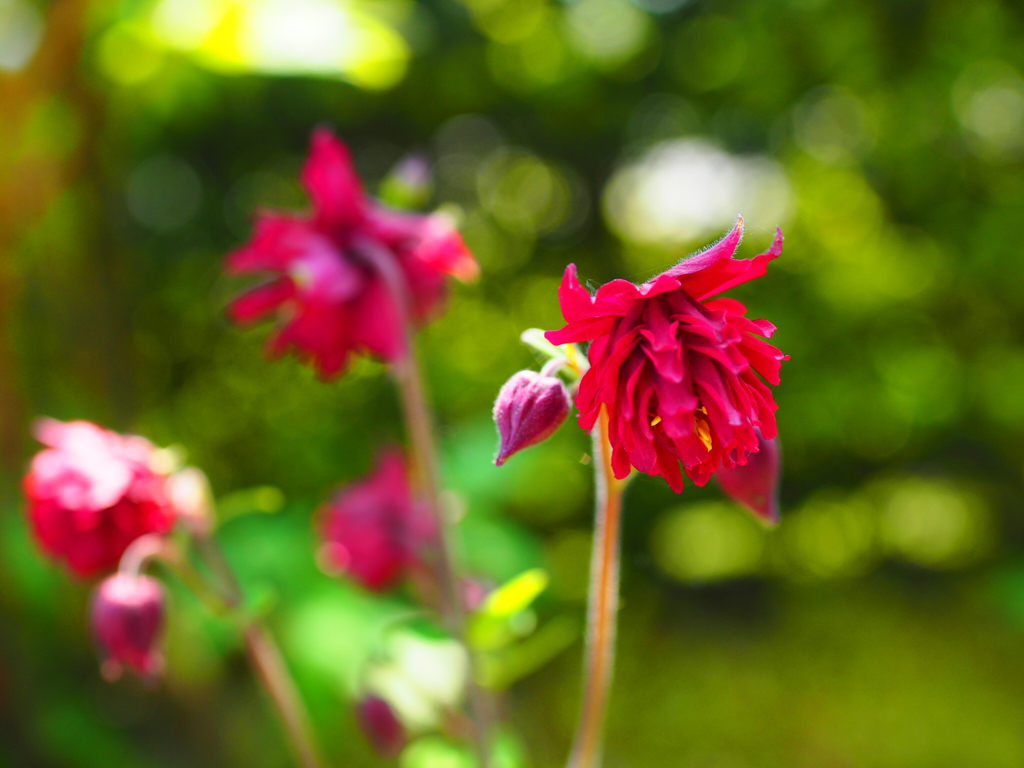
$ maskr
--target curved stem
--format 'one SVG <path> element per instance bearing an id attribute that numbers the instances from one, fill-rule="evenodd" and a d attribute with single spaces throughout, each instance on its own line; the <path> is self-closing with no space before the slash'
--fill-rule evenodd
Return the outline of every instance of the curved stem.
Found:
<path id="1" fill-rule="evenodd" d="M 622 496 L 628 480 L 616 480 L 611 465 L 611 449 L 608 439 L 608 415 L 603 408 L 599 420 L 593 431 L 593 442 L 595 477 L 595 530 L 591 564 L 591 578 L 588 607 L 588 621 L 582 711 L 573 747 L 568 764 L 569 768 L 599 768 L 602 756 L 602 737 L 613 670 L 619 586 Z"/>
<path id="2" fill-rule="evenodd" d="M 273 703 L 287 735 L 289 743 L 299 763 L 304 768 L 322 768 L 323 764 L 308 714 L 278 647 L 269 630 L 261 620 L 244 613 L 244 595 L 240 584 L 218 544 L 211 535 L 193 534 L 192 538 L 198 554 L 212 575 L 219 596 L 235 614 L 241 617 L 243 622 L 243 634 L 249 659 L 257 676 Z"/>
<path id="3" fill-rule="evenodd" d="M 475 681 L 475 664 L 467 636 L 466 611 L 461 581 L 453 555 L 452 528 L 442 502 L 439 462 L 432 420 L 415 351 L 413 326 L 409 310 L 411 302 L 405 278 L 391 254 L 368 240 L 360 244 L 360 251 L 374 266 L 385 282 L 394 301 L 403 335 L 404 354 L 391 367 L 400 397 L 409 438 L 412 458 L 420 482 L 421 494 L 436 523 L 437 545 L 434 554 L 434 570 L 440 594 L 440 609 L 445 626 L 464 646 L 469 662 L 469 680 L 467 688 L 474 743 L 480 768 L 490 768 L 492 707 L 488 697 Z"/>

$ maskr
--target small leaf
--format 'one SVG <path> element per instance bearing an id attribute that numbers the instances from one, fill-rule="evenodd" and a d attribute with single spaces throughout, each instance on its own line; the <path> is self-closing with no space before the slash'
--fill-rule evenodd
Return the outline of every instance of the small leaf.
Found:
<path id="1" fill-rule="evenodd" d="M 253 488 L 237 491 L 219 499 L 217 506 L 217 516 L 218 524 L 222 524 L 234 518 L 254 513 L 271 514 L 280 511 L 285 505 L 285 496 L 278 488 L 271 486 L 259 486 Z"/>
<path id="2" fill-rule="evenodd" d="M 533 602 L 547 587 L 549 583 L 549 576 L 543 569 L 535 568 L 524 572 L 489 594 L 480 610 L 481 614 L 497 618 L 508 618 L 530 606 Z"/>

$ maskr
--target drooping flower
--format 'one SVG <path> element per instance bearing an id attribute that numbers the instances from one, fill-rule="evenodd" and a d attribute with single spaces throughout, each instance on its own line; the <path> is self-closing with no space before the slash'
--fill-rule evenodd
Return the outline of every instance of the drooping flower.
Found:
<path id="1" fill-rule="evenodd" d="M 396 449 L 382 453 L 372 476 L 343 488 L 318 513 L 320 532 L 322 537 L 321 560 L 329 570 L 347 575 L 367 589 L 380 592 L 394 586 L 407 568 L 420 562 L 420 551 L 435 535 L 433 521 L 428 510 L 413 498 L 403 457 Z"/>
<path id="2" fill-rule="evenodd" d="M 231 304 L 230 315 L 239 323 L 251 323 L 273 313 L 280 324 L 269 340 L 270 353 L 278 355 L 290 350 L 313 365 L 323 377 L 334 377 L 343 373 L 353 353 L 370 354 L 391 362 L 404 356 L 406 344 L 399 308 L 379 265 L 381 257 L 389 260 L 404 283 L 412 321 L 423 325 L 439 312 L 446 293 L 446 275 L 465 280 L 476 277 L 478 266 L 451 222 L 442 214 L 422 215 L 388 209 L 365 194 L 346 147 L 327 129 L 319 129 L 313 133 L 311 153 L 302 172 L 302 182 L 314 205 L 309 215 L 273 212 L 261 212 L 252 241 L 227 257 L 227 271 L 233 274 L 266 273 L 272 278 L 239 297 Z"/>
<path id="3" fill-rule="evenodd" d="M 105 672 L 111 677 L 119 676 L 121 665 L 127 665 L 143 675 L 152 675 L 158 671 L 163 661 L 157 646 L 164 626 L 164 591 L 159 581 L 149 576 L 120 572 L 104 580 L 97 589 L 92 602 L 91 621 L 94 635 L 105 658 Z"/>
<path id="4" fill-rule="evenodd" d="M 516 373 L 503 385 L 496 400 L 493 413 L 500 437 L 499 452 L 494 463 L 500 466 L 516 452 L 541 442 L 551 435 L 565 421 L 571 406 L 571 398 L 563 382 L 558 377 L 523 369 Z"/>
<path id="5" fill-rule="evenodd" d="M 677 493 L 684 487 L 680 464 L 694 483 L 704 485 L 715 472 L 744 464 L 759 447 L 757 427 L 767 440 L 776 437 L 775 404 L 769 384 L 778 384 L 781 361 L 788 358 L 760 337 L 770 338 L 776 327 L 767 321 L 747 319 L 745 306 L 734 299 L 714 298 L 726 290 L 764 275 L 769 262 L 781 254 L 783 239 L 779 230 L 770 249 L 750 260 L 733 259 L 742 234 L 742 218 L 733 230 L 714 246 L 683 261 L 640 286 L 621 279 L 605 284 L 593 296 L 578 282 L 575 265 L 568 266 L 558 295 L 567 326 L 545 334 L 554 345 L 589 341 L 588 357 L 591 367 L 582 378 L 576 400 L 581 428 L 592 430 L 603 408 L 607 411 L 613 470 L 617 478 L 625 478 L 633 467 L 645 473 L 662 476 Z"/>
<path id="6" fill-rule="evenodd" d="M 169 532 L 175 523 L 175 512 L 170 500 L 167 475 L 157 466 L 156 449 L 149 441 L 137 436 L 123 436 L 86 421 L 61 422 L 44 418 L 36 424 L 36 438 L 47 447 L 33 458 L 23 485 L 29 503 L 28 512 L 36 542 L 47 555 L 65 561 L 70 569 L 80 577 L 87 578 L 114 569 L 128 545 L 143 534 Z"/>
<path id="7" fill-rule="evenodd" d="M 400 755 L 407 743 L 408 739 L 405 727 L 396 715 L 388 702 L 377 696 L 370 695 L 361 700 L 357 706 L 358 722 L 377 752 L 384 757 L 394 759 Z"/>
<path id="8" fill-rule="evenodd" d="M 748 454 L 747 463 L 731 469 L 720 470 L 715 476 L 719 484 L 727 495 L 764 522 L 773 525 L 779 521 L 778 489 L 781 470 L 781 454 L 777 437 L 771 440 L 765 439 L 758 429 L 759 447 L 757 452 Z"/>

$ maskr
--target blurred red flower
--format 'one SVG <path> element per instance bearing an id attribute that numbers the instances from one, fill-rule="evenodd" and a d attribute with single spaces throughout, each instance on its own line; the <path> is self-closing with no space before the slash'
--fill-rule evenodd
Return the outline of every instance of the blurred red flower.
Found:
<path id="1" fill-rule="evenodd" d="M 105 658 L 105 673 L 112 679 L 120 674 L 120 665 L 127 665 L 142 674 L 149 675 L 159 672 L 163 661 L 157 647 L 164 624 L 164 591 L 159 581 L 148 576 L 125 573 L 117 573 L 103 581 L 97 590 L 92 603 L 91 618 L 93 632 Z"/>
<path id="2" fill-rule="evenodd" d="M 617 479 L 627 477 L 632 466 L 645 473 L 662 476 L 678 494 L 683 486 L 680 462 L 693 482 L 702 487 L 715 472 L 746 463 L 748 454 L 758 450 L 758 427 L 767 440 L 776 437 L 775 402 L 768 384 L 778 384 L 781 361 L 788 358 L 757 336 L 770 337 L 776 329 L 770 322 L 745 318 L 746 307 L 734 299 L 712 298 L 730 288 L 765 275 L 768 262 L 781 255 L 783 239 L 779 230 L 769 251 L 747 261 L 733 258 L 742 235 L 742 218 L 733 230 L 714 246 L 683 261 L 641 286 L 619 279 L 604 285 L 593 295 L 578 283 L 575 264 L 567 267 L 559 293 L 561 308 L 568 325 L 545 335 L 554 345 L 590 341 L 588 355 L 591 367 L 582 378 L 576 400 L 581 428 L 592 430 L 603 406 L 608 411 L 613 470 Z"/>
<path id="3" fill-rule="evenodd" d="M 465 280 L 475 277 L 479 268 L 454 227 L 443 214 L 422 215 L 388 209 L 365 194 L 345 145 L 326 129 L 315 130 L 310 154 L 302 173 L 302 181 L 313 202 L 313 212 L 307 215 L 262 211 L 252 241 L 227 257 L 227 271 L 232 274 L 269 273 L 275 277 L 235 299 L 229 310 L 234 321 L 247 324 L 274 312 L 281 323 L 268 342 L 272 355 L 291 350 L 313 364 L 321 375 L 329 378 L 343 374 L 352 353 L 368 353 L 390 362 L 405 355 L 405 339 L 398 308 L 386 282 L 375 265 L 379 253 L 393 260 L 407 286 L 411 319 L 422 324 L 438 313 L 446 293 L 446 274 Z"/>
<path id="4" fill-rule="evenodd" d="M 33 458 L 23 486 L 29 502 L 28 512 L 36 540 L 43 551 L 54 558 L 63 559 L 74 573 L 85 579 L 114 569 L 128 545 L 144 533 L 167 533 L 174 525 L 176 515 L 168 494 L 168 475 L 155 469 L 155 446 L 138 436 L 123 436 L 86 421 L 61 422 L 43 418 L 35 426 L 36 438 L 47 447 Z"/>
<path id="5" fill-rule="evenodd" d="M 407 568 L 420 562 L 419 554 L 423 546 L 434 539 L 435 529 L 429 510 L 413 499 L 404 458 L 395 448 L 382 453 L 373 474 L 361 481 L 342 488 L 333 499 L 322 507 L 317 514 L 322 539 L 321 562 L 327 570 L 345 574 L 370 591 L 384 591 L 395 585 Z"/>

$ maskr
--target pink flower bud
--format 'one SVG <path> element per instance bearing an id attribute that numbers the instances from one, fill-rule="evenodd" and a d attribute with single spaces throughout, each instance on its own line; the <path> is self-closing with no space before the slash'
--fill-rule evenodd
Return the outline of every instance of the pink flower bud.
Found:
<path id="1" fill-rule="evenodd" d="M 737 466 L 732 469 L 720 470 L 716 475 L 719 483 L 725 493 L 764 522 L 773 525 L 779 521 L 778 489 L 781 470 L 781 457 L 778 439 L 766 440 L 757 429 L 759 448 L 757 452 L 747 454 L 747 464 Z"/>
<path id="2" fill-rule="evenodd" d="M 405 727 L 394 713 L 391 707 L 384 699 L 374 696 L 368 696 L 357 705 L 357 715 L 360 726 L 378 753 L 387 758 L 397 758 L 405 747 L 407 740 Z"/>
<path id="3" fill-rule="evenodd" d="M 494 407 L 494 418 L 500 435 L 500 445 L 495 464 L 500 467 L 514 453 L 545 440 L 565 421 L 571 406 L 570 395 L 560 378 L 525 370 L 514 374 L 501 388 Z"/>
<path id="4" fill-rule="evenodd" d="M 104 580 L 98 588 L 93 599 L 91 615 L 93 631 L 105 657 L 104 674 L 115 679 L 119 676 L 122 665 L 126 665 L 145 675 L 157 674 L 163 660 L 156 648 L 164 625 L 164 592 L 160 582 L 148 576 L 120 572 Z"/>

